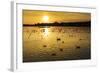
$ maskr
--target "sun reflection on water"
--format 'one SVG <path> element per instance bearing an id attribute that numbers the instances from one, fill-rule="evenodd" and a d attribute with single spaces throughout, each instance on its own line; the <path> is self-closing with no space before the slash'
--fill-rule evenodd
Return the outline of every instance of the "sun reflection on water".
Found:
<path id="1" fill-rule="evenodd" d="M 46 37 L 50 34 L 49 29 L 48 28 L 44 28 L 43 36 Z"/>

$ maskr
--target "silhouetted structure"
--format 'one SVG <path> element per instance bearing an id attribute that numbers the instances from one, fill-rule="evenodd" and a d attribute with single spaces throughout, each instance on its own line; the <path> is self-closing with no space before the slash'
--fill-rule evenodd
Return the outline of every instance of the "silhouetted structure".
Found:
<path id="1" fill-rule="evenodd" d="M 91 25 L 91 21 L 86 21 L 88 22 L 65 22 L 57 23 L 59 22 L 49 23 L 43 23 L 31 24 L 23 24 L 23 26 L 80 26 L 78 27 L 82 26 L 86 26 L 90 27 Z"/>

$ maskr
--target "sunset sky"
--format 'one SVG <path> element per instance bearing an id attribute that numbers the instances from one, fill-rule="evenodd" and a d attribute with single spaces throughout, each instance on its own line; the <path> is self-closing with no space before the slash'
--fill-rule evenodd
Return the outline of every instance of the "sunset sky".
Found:
<path id="1" fill-rule="evenodd" d="M 30 24 L 43 23 L 47 23 L 60 22 L 79 22 L 90 21 L 91 19 L 91 14 L 90 13 L 86 13 L 72 12 L 58 12 L 54 11 L 56 12 L 52 11 L 41 11 L 27 10 L 23 10 L 23 24 Z"/>

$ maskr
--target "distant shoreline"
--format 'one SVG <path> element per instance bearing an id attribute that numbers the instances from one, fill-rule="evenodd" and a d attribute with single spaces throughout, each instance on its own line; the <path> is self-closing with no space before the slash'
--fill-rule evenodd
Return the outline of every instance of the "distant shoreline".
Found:
<path id="1" fill-rule="evenodd" d="M 90 27 L 91 25 L 91 21 L 86 21 L 88 22 L 65 22 L 57 23 L 59 22 L 49 23 L 43 23 L 31 24 L 23 24 L 24 27 L 28 27 L 37 26 L 43 27 L 42 26 L 44 27 L 45 26 L 65 26 L 63 27 L 72 26 L 82 27 L 80 26 L 85 27 Z"/>

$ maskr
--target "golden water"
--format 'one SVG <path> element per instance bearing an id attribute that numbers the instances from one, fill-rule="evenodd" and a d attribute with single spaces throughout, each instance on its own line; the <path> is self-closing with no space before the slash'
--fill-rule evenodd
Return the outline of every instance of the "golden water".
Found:
<path id="1" fill-rule="evenodd" d="M 51 61 L 68 60 L 76 60 L 89 59 L 91 58 L 90 53 L 91 55 L 90 51 L 91 49 L 90 45 L 91 47 L 91 34 L 90 27 L 23 27 L 23 62 L 30 62 L 47 61 Z"/>

